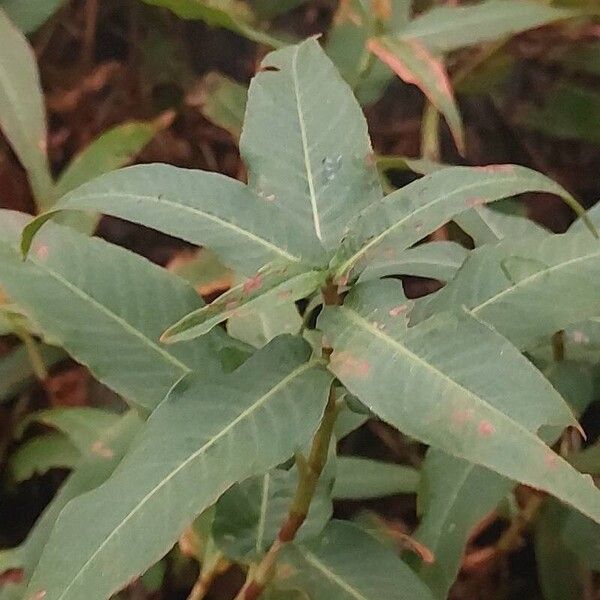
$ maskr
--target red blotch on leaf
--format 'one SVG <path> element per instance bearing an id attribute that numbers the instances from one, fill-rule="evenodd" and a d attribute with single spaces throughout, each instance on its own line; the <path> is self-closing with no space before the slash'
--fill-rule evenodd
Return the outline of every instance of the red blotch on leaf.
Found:
<path id="1" fill-rule="evenodd" d="M 246 280 L 243 285 L 243 289 L 244 293 L 248 294 L 258 290 L 262 287 L 263 283 L 262 276 L 258 274 Z"/>

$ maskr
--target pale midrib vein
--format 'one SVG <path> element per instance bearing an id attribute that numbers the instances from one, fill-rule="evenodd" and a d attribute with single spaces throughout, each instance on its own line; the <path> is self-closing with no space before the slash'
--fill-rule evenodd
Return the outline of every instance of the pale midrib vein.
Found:
<path id="1" fill-rule="evenodd" d="M 294 87 L 294 92 L 299 123 L 307 178 L 309 188 L 311 207 L 316 236 L 322 242 L 322 234 L 318 210 L 314 178 L 308 147 L 308 142 L 307 135 L 302 108 L 300 102 L 300 89 L 297 71 L 297 64 L 298 50 L 293 54 L 292 67 L 292 75 Z"/>
<path id="2" fill-rule="evenodd" d="M 476 314 L 487 306 L 497 301 L 503 297 L 526 285 L 531 283 L 537 279 L 555 271 L 568 267 L 579 262 L 583 262 L 600 256 L 600 250 L 596 251 L 596 252 L 576 257 L 567 261 L 562 262 L 537 272 L 531 275 L 503 290 L 477 306 L 471 309 L 472 313 Z"/>
<path id="3" fill-rule="evenodd" d="M 140 200 L 161 205 L 166 205 L 181 211 L 185 211 L 218 224 L 223 227 L 231 230 L 275 252 L 290 261 L 300 263 L 301 258 L 291 254 L 273 243 L 255 234 L 250 231 L 209 213 L 193 207 L 168 200 L 163 198 L 158 200 L 153 196 L 116 192 L 117 197 L 121 198 L 135 200 Z M 78 196 L 77 201 L 103 200 L 107 198 L 114 199 L 116 193 L 100 193 L 90 194 L 83 196 Z M 67 202 L 61 207 L 55 207 L 57 213 L 62 209 L 77 209 L 77 203 L 73 201 L 74 207 Z M 90 206 L 88 209 L 95 210 L 102 212 L 102 208 Z"/>
<path id="4" fill-rule="evenodd" d="M 170 354 L 121 317 L 107 308 L 81 289 L 74 285 L 57 272 L 52 270 L 40 262 L 35 261 L 34 264 L 77 296 L 91 305 L 117 323 L 125 330 L 142 341 L 147 346 L 163 357 L 164 359 L 183 371 L 184 374 L 191 372 L 191 369 Z"/>
<path id="5" fill-rule="evenodd" d="M 128 521 L 145 505 L 147 501 L 189 464 L 203 454 L 236 426 L 264 404 L 270 398 L 294 379 L 309 369 L 319 364 L 315 361 L 302 364 L 282 379 L 266 393 L 249 406 L 224 428 L 215 435 L 152 488 L 124 518 L 118 524 L 81 567 L 60 595 L 57 600 L 62 600 L 96 557 Z"/>
<path id="6" fill-rule="evenodd" d="M 479 187 L 483 185 L 494 185 L 497 181 L 492 181 L 484 182 L 478 181 L 462 187 L 454 189 L 451 193 L 437 197 L 428 203 L 418 208 L 390 226 L 381 233 L 376 236 L 369 242 L 363 246 L 352 256 L 343 263 L 337 270 L 337 274 L 344 274 L 349 268 L 375 245 L 396 229 L 425 210 L 427 210 L 442 201 L 448 201 L 448 198 L 461 195 L 470 189 Z M 518 176 L 511 178 L 505 178 L 500 182 L 505 183 L 518 181 L 523 178 Z M 385 203 L 386 197 L 380 202 Z M 378 204 L 373 210 L 375 211 Z"/>
<path id="7" fill-rule="evenodd" d="M 307 562 L 321 572 L 324 576 L 350 595 L 357 600 L 370 600 L 368 598 L 355 589 L 324 564 L 312 553 L 303 547 L 299 546 L 298 550 Z"/>
<path id="8" fill-rule="evenodd" d="M 263 481 L 260 514 L 259 520 L 257 526 L 257 537 L 255 547 L 258 554 L 264 549 L 262 548 L 266 524 L 269 495 L 270 482 L 271 474 L 267 472 L 264 476 Z"/>
<path id="9" fill-rule="evenodd" d="M 521 433 L 525 435 L 533 441 L 546 446 L 534 433 L 506 414 L 502 412 L 493 405 L 486 402 L 482 398 L 453 379 L 433 365 L 427 362 L 404 345 L 374 326 L 362 316 L 355 311 L 344 306 L 338 308 L 346 313 L 349 320 L 359 327 L 381 340 L 386 344 L 396 348 L 400 353 L 408 356 L 412 361 L 417 363 L 436 376 L 440 377 L 452 387 L 459 390 L 472 399 L 474 403 L 485 408 L 501 420 L 507 422 Z M 460 457 L 471 462 L 471 458 Z"/>

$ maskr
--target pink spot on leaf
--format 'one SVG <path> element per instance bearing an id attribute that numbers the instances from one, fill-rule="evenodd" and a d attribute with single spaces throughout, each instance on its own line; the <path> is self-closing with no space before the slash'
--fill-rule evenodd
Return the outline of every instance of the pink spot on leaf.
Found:
<path id="1" fill-rule="evenodd" d="M 277 297 L 278 300 L 283 301 L 288 300 L 292 295 L 291 291 L 287 290 L 282 291 L 278 292 Z"/>
<path id="2" fill-rule="evenodd" d="M 389 310 L 388 314 L 392 317 L 396 318 L 402 315 L 406 315 L 409 311 L 409 307 L 410 308 L 408 304 L 404 304 L 393 308 Z"/>
<path id="3" fill-rule="evenodd" d="M 114 453 L 113 450 L 106 446 L 102 441 L 98 440 L 92 444 L 91 449 L 92 452 L 101 458 L 110 459 L 114 457 Z"/>
<path id="4" fill-rule="evenodd" d="M 544 458 L 544 462 L 547 468 L 552 469 L 556 468 L 556 467 L 558 463 L 558 457 L 554 452 L 548 451 L 545 456 Z"/>
<path id="5" fill-rule="evenodd" d="M 45 590 L 40 590 L 32 595 L 30 598 L 30 600 L 42 600 L 46 597 L 47 593 Z"/>
<path id="6" fill-rule="evenodd" d="M 471 197 L 466 200 L 466 203 L 467 207 L 472 208 L 476 208 L 482 206 L 486 204 L 486 199 L 482 197 Z"/>
<path id="7" fill-rule="evenodd" d="M 331 365 L 334 370 L 341 377 L 351 377 L 364 378 L 368 376 L 371 370 L 370 365 L 367 360 L 360 359 L 347 352 L 334 352 L 331 357 Z"/>
<path id="8" fill-rule="evenodd" d="M 239 302 L 235 300 L 234 300 L 226 303 L 225 308 L 228 311 L 234 310 L 239 304 Z"/>
<path id="9" fill-rule="evenodd" d="M 260 289 L 263 283 L 262 276 L 258 274 L 248 279 L 244 282 L 243 289 L 244 293 L 249 294 Z"/>
<path id="10" fill-rule="evenodd" d="M 480 436 L 485 437 L 489 437 L 493 435 L 496 431 L 494 425 L 490 422 L 486 420 L 481 420 L 478 425 L 477 429 Z"/>
<path id="11" fill-rule="evenodd" d="M 49 249 L 47 245 L 41 244 L 36 248 L 35 253 L 37 258 L 41 260 L 46 260 L 48 257 L 49 253 Z"/>
<path id="12" fill-rule="evenodd" d="M 451 419 L 453 423 L 457 426 L 461 426 L 465 424 L 473 419 L 474 413 L 473 409 L 466 409 L 464 410 L 460 409 L 456 409 L 452 414 Z"/>
<path id="13" fill-rule="evenodd" d="M 512 165 L 504 164 L 492 164 L 490 165 L 486 165 L 478 168 L 486 172 L 493 173 L 512 173 L 514 170 Z"/>

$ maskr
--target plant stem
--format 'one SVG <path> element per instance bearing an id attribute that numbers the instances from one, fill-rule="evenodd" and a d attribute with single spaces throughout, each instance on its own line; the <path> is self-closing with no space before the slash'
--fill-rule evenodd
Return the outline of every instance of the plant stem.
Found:
<path id="1" fill-rule="evenodd" d="M 321 423 L 314 437 L 308 459 L 297 457 L 297 463 L 299 479 L 295 494 L 287 516 L 280 528 L 276 539 L 257 567 L 251 570 L 245 583 L 234 600 L 257 600 L 261 595 L 273 576 L 277 559 L 282 548 L 288 542 L 293 541 L 298 531 L 306 519 L 320 476 L 327 460 L 328 452 L 338 411 L 338 404 L 332 387 Z"/>
<path id="2" fill-rule="evenodd" d="M 40 352 L 37 344 L 31 335 L 23 328 L 20 327 L 15 330 L 16 334 L 23 343 L 27 352 L 28 357 L 34 373 L 37 379 L 43 384 L 47 381 L 48 373 L 44 360 Z"/>
<path id="3" fill-rule="evenodd" d="M 198 578 L 188 597 L 188 600 L 203 600 L 217 577 L 225 572 L 230 567 L 230 563 L 222 554 L 211 564 L 211 568 L 207 569 L 202 568 Z"/>

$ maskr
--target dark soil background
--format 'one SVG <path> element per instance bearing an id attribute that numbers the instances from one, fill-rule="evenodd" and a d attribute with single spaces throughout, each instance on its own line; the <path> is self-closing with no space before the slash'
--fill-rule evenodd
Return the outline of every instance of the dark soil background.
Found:
<path id="1" fill-rule="evenodd" d="M 215 171 L 243 179 L 245 174 L 233 136 L 207 121 L 198 109 L 185 103 L 186 92 L 205 74 L 215 70 L 247 84 L 266 49 L 224 30 L 209 28 L 198 22 L 182 22 L 166 11 L 154 9 L 134 0 L 73 0 L 31 38 L 38 59 L 49 117 L 49 152 L 53 168 L 57 174 L 72 157 L 105 129 L 131 119 L 152 119 L 169 109 L 175 114 L 171 125 L 159 133 L 135 161 L 160 162 Z M 523 164 L 548 174 L 569 190 L 588 208 L 600 197 L 600 147 L 578 139 L 557 139 L 520 127 L 517 116 L 543 102 L 559 83 L 574 76 L 548 57 L 559 55 L 600 34 L 598 25 L 567 32 L 556 25 L 518 36 L 508 44 L 508 51 L 517 61 L 501 92 L 458 97 L 467 132 L 467 156 L 457 156 L 448 133 L 443 130 L 442 159 L 449 163 L 473 165 L 504 162 Z M 479 529 L 469 547 L 462 572 L 450 596 L 456 600 L 540 598 L 532 549 L 526 538 L 507 556 L 488 551 L 508 525 L 493 515 Z M 376 153 L 418 156 L 423 98 L 416 88 L 395 80 L 381 100 L 366 109 Z M 2 546 L 20 542 L 66 474 L 54 472 L 23 483 L 0 501 L 0 541 Z M 111 218 L 103 218 L 98 235 L 165 265 L 187 248 L 186 244 L 153 231 Z M 371 421 L 344 441 L 342 451 L 409 464 L 419 462 L 423 452 L 381 423 Z M 52 374 L 52 393 L 36 390 L 33 406 L 88 404 L 91 385 L 86 370 L 68 361 Z M 34 208 L 25 173 L 0 135 L 0 206 L 33 213 Z M 374 509 L 391 529 L 409 533 L 416 523 L 414 498 L 405 496 L 370 502 L 338 504 L 337 516 L 350 517 L 365 509 Z M 184 598 L 195 577 L 194 567 L 170 555 L 163 588 L 152 593 L 139 581 L 120 597 L 134 600 L 173 600 Z M 277 20 L 277 27 L 303 36 L 327 31 L 337 5 L 335 0 L 314 0 Z M 564 231 L 574 216 L 557 198 L 534 193 L 525 200 L 531 216 L 556 231 Z M 216 600 L 232 598 L 241 575 L 230 571 L 220 578 L 209 598 Z M 407 293 L 414 297 L 431 291 L 435 283 L 412 278 L 405 281 Z M 399 187 L 415 177 L 407 172 L 395 172 L 391 180 Z M 577 76 L 579 82 L 599 91 L 600 78 Z M 1 426 L 5 427 L 12 404 L 0 408 Z M 599 414 L 585 416 L 590 425 L 599 421 Z M 599 599 L 600 586 L 590 586 Z M 461 54 L 450 69 L 460 64 Z"/>

